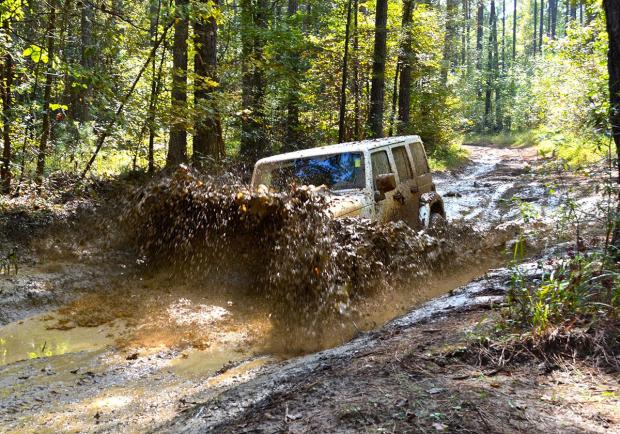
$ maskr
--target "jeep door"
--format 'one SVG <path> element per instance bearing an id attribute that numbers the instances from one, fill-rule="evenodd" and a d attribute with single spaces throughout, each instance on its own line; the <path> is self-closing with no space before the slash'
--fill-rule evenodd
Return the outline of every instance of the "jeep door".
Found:
<path id="1" fill-rule="evenodd" d="M 385 222 L 397 219 L 399 214 L 398 205 L 394 198 L 397 189 L 384 193 L 380 193 L 377 186 L 377 178 L 379 175 L 392 174 L 396 175 L 388 153 L 389 148 L 382 148 L 377 150 L 371 151 L 370 158 L 372 168 L 371 172 L 372 176 L 371 185 L 374 193 L 375 207 L 375 217 L 377 221 Z"/>
<path id="2" fill-rule="evenodd" d="M 398 203 L 398 210 L 399 218 L 404 221 L 412 227 L 416 228 L 420 226 L 419 213 L 419 197 L 417 183 L 407 150 L 405 144 L 400 144 L 391 147 L 392 155 L 398 177 L 397 191 L 393 197 Z"/>

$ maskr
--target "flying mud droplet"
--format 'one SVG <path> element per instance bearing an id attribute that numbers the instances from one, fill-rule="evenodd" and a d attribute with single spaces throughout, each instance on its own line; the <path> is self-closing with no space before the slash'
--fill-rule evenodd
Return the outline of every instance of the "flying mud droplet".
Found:
<path id="1" fill-rule="evenodd" d="M 401 222 L 383 224 L 362 219 L 347 218 L 334 220 L 327 215 L 325 198 L 310 187 L 293 187 L 283 192 L 254 191 L 233 176 L 209 177 L 182 167 L 168 176 L 160 178 L 136 192 L 133 203 L 122 219 L 145 267 L 170 267 L 177 274 L 206 279 L 228 267 L 243 269 L 251 276 L 250 292 L 268 302 L 275 331 L 284 337 L 292 335 L 318 339 L 326 325 L 355 314 L 355 302 L 378 291 L 388 291 L 395 286 L 420 279 L 469 259 L 488 248 L 483 237 L 467 226 L 444 225 L 431 233 L 416 231 Z"/>

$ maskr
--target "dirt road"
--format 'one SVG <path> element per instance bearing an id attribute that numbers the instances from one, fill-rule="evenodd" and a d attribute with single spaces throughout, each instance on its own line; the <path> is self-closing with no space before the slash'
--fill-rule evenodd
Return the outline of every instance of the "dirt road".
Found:
<path id="1" fill-rule="evenodd" d="M 506 259 L 497 257 L 425 284 L 425 290 L 404 291 L 367 302 L 368 320 L 363 324 L 348 324 L 334 329 L 324 352 L 298 357 L 275 350 L 267 308 L 258 300 L 248 300 L 242 276 L 221 274 L 206 282 L 180 282 L 155 270 L 146 274 L 125 266 L 122 258 L 103 267 L 98 261 L 58 260 L 39 256 L 16 276 L 0 277 L 0 357 L 0 430 L 10 432 L 187 430 L 192 431 L 235 432 L 392 430 L 397 431 L 485 430 L 499 432 L 540 427 L 551 431 L 565 429 L 566 418 L 586 418 L 581 427 L 596 430 L 619 423 L 608 406 L 618 405 L 618 390 L 609 385 L 615 377 L 597 377 L 596 406 L 580 412 L 566 410 L 563 418 L 540 422 L 551 407 L 558 405 L 558 394 L 577 396 L 574 388 L 545 387 L 554 377 L 530 378 L 525 367 L 512 378 L 486 375 L 458 358 L 458 349 L 465 345 L 470 333 L 487 314 L 489 303 L 500 301 L 509 273 L 505 269 L 455 291 Z M 515 227 L 524 227 L 524 208 L 513 203 L 527 204 L 527 215 L 536 215 L 538 230 L 561 208 L 560 196 L 570 188 L 554 186 L 559 176 L 541 172 L 533 151 L 470 146 L 471 164 L 456 172 L 436 176 L 437 189 L 444 194 L 449 219 L 465 221 L 503 241 L 515 236 Z M 587 184 L 562 179 L 564 185 L 580 185 L 576 198 L 588 205 L 593 197 Z M 446 293 L 452 294 L 419 308 L 426 301 Z M 540 402 L 539 393 L 553 397 Z M 590 387 L 593 383 L 583 383 L 575 387 Z"/>

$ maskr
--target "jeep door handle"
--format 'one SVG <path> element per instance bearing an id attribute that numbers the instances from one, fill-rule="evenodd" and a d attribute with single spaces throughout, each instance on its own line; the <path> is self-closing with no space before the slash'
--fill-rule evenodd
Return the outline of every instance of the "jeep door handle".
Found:
<path id="1" fill-rule="evenodd" d="M 399 191 L 398 191 L 393 195 L 393 199 L 401 204 L 401 205 L 404 204 L 405 200 L 405 199 L 401 192 Z"/>

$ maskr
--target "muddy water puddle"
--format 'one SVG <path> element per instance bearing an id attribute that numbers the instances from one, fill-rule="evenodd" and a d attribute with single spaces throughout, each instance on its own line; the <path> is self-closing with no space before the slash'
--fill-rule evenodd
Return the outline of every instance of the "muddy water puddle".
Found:
<path id="1" fill-rule="evenodd" d="M 0 367 L 0 424 L 15 432 L 40 432 L 42 426 L 49 432 L 84 431 L 142 431 L 148 427 L 154 428 L 175 417 L 185 407 L 218 394 L 221 390 L 251 380 L 266 366 L 298 354 L 279 347 L 272 342 L 273 328 L 268 315 L 268 309 L 257 294 L 243 294 L 243 282 L 225 287 L 217 281 L 200 286 L 163 279 L 157 275 L 150 280 L 128 280 L 121 287 L 89 294 L 48 313 L 12 323 L 0 329 L 4 358 Z M 355 320 L 330 324 L 323 337 L 305 350 L 315 351 L 345 343 L 361 330 L 370 330 L 428 300 L 463 284 L 483 274 L 499 260 L 494 259 L 457 270 L 447 270 L 445 276 L 428 276 L 412 280 L 402 287 L 364 299 Z"/>
<path id="2" fill-rule="evenodd" d="M 54 356 L 85 351 L 92 351 L 104 348 L 114 343 L 114 337 L 123 326 L 120 322 L 116 321 L 96 327 L 76 327 L 66 330 L 54 328 L 49 313 L 35 316 L 6 325 L 0 329 L 0 366 L 23 360 Z"/>

